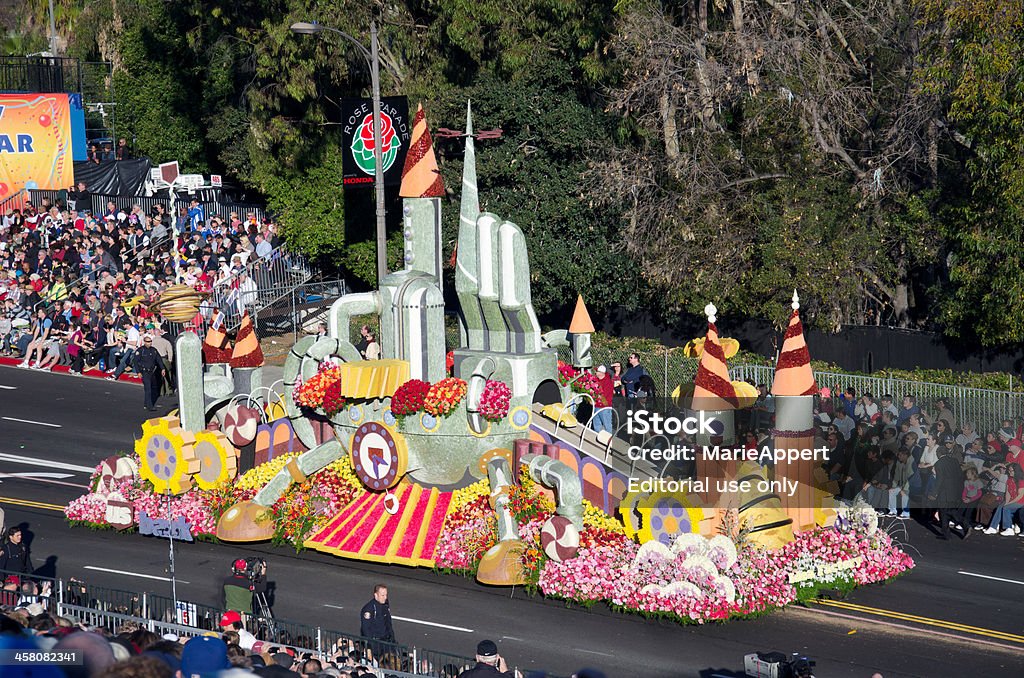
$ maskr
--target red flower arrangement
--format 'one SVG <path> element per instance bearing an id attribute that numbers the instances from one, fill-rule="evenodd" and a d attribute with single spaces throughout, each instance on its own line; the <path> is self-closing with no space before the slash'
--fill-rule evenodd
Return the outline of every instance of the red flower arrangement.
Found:
<path id="1" fill-rule="evenodd" d="M 557 362 L 558 376 L 559 385 L 565 386 L 569 385 L 578 375 L 578 371 L 570 365 L 560 360 Z"/>
<path id="2" fill-rule="evenodd" d="M 450 377 L 442 380 L 431 386 L 424 400 L 423 409 L 434 416 L 446 416 L 452 412 L 465 397 L 467 390 L 467 384 L 464 380 Z"/>
<path id="3" fill-rule="evenodd" d="M 424 409 L 424 403 L 431 386 L 428 382 L 416 379 L 411 379 L 398 387 L 392 397 L 391 410 L 395 416 L 403 416 L 412 415 Z"/>
<path id="4" fill-rule="evenodd" d="M 323 409 L 328 416 L 332 416 L 344 407 L 345 401 L 341 394 L 341 372 L 340 367 L 329 363 L 322 363 L 318 372 L 296 388 L 293 392 L 293 398 L 296 404 L 307 409 Z"/>
<path id="5" fill-rule="evenodd" d="M 511 389 L 503 382 L 495 380 L 487 380 L 481 395 L 478 411 L 483 418 L 492 421 L 499 421 L 507 416 L 510 407 Z"/>

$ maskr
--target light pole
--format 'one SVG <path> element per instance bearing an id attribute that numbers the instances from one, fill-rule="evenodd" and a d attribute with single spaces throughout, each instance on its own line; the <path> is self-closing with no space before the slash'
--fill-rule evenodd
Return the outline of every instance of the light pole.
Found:
<path id="1" fill-rule="evenodd" d="M 386 239 L 384 193 L 384 176 L 381 142 L 382 127 L 381 122 L 381 108 L 378 39 L 376 23 L 371 21 L 371 46 L 370 50 L 352 36 L 344 31 L 317 23 L 297 22 L 291 25 L 290 29 L 294 34 L 315 35 L 328 31 L 339 35 L 355 45 L 366 61 L 371 75 L 373 110 L 373 128 L 375 172 L 376 231 L 377 247 L 377 274 L 379 283 L 387 273 Z"/>

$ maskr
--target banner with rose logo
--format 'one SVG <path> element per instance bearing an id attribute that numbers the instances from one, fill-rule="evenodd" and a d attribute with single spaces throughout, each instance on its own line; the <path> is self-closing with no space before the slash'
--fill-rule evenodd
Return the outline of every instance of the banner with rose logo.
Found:
<path id="1" fill-rule="evenodd" d="M 344 150 L 343 165 L 344 187 L 373 187 L 376 170 L 375 165 L 373 126 L 373 104 L 371 99 L 342 99 L 343 146 Z M 412 128 L 406 97 L 388 97 L 381 100 L 381 141 L 382 163 L 384 170 L 384 181 L 386 186 L 398 186 L 401 182 L 401 176 Z"/>

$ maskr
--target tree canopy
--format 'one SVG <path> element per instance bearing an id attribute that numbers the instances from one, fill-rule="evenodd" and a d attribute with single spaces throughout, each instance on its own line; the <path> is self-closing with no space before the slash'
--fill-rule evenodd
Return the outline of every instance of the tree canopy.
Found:
<path id="1" fill-rule="evenodd" d="M 56 0 L 57 27 L 68 55 L 112 62 L 118 130 L 153 160 L 179 159 L 186 170 L 227 174 L 266 198 L 292 244 L 368 285 L 374 284 L 373 241 L 342 227 L 358 215 L 341 188 L 340 98 L 369 94 L 369 75 L 361 53 L 343 39 L 292 35 L 292 22 L 318 20 L 367 43 L 370 21 L 380 26 L 383 95 L 404 94 L 424 104 L 432 127 L 462 128 L 467 100 L 472 100 L 478 128 L 502 128 L 502 137 L 479 143 L 478 170 L 483 206 L 521 225 L 531 246 L 535 301 L 541 312 L 563 310 L 581 291 L 594 312 L 642 308 L 664 318 L 714 301 L 725 314 L 783 320 L 793 287 L 800 290 L 807 323 L 834 330 L 846 323 L 878 323 L 940 330 L 952 337 L 995 345 L 1024 340 L 1024 152 L 1024 9 L 1018 0 L 808 0 L 688 0 L 672 3 L 638 0 L 415 1 L 225 0 Z M 454 248 L 462 141 L 437 140 L 446 186 L 445 247 Z M 45 44 L 45 5 L 19 0 L 21 24 L 4 38 L 9 52 Z"/>

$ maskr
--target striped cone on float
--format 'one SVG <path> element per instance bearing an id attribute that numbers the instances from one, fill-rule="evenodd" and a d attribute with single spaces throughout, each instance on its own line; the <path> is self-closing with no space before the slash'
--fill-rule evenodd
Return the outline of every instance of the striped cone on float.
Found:
<path id="1" fill-rule="evenodd" d="M 238 368 L 253 368 L 263 366 L 264 358 L 250 315 L 247 311 L 243 317 L 236 338 L 233 350 L 230 359 L 230 365 L 233 369 Z"/>
<path id="2" fill-rule="evenodd" d="M 223 329 L 219 310 L 214 309 L 209 326 L 203 341 L 202 351 L 205 362 L 209 364 L 226 363 L 230 361 L 232 354 L 231 348 L 228 346 L 226 334 Z"/>
<path id="3" fill-rule="evenodd" d="M 704 411 L 731 410 L 737 408 L 739 400 L 735 388 L 730 380 L 724 350 L 719 340 L 717 328 L 715 324 L 717 310 L 713 304 L 709 304 L 704 308 L 708 318 L 708 327 L 703 349 L 694 383 L 693 409 Z"/>
<path id="4" fill-rule="evenodd" d="M 789 396 L 814 395 L 819 391 L 810 364 L 810 358 L 799 313 L 799 297 L 794 290 L 791 315 L 784 337 L 783 345 L 777 363 L 771 393 L 777 396 Z"/>
<path id="5" fill-rule="evenodd" d="M 422 104 L 419 104 L 414 117 L 410 146 L 404 164 L 400 189 L 400 196 L 404 198 L 425 198 L 444 197 L 444 188 L 433 148 L 431 136 L 428 129 Z"/>

